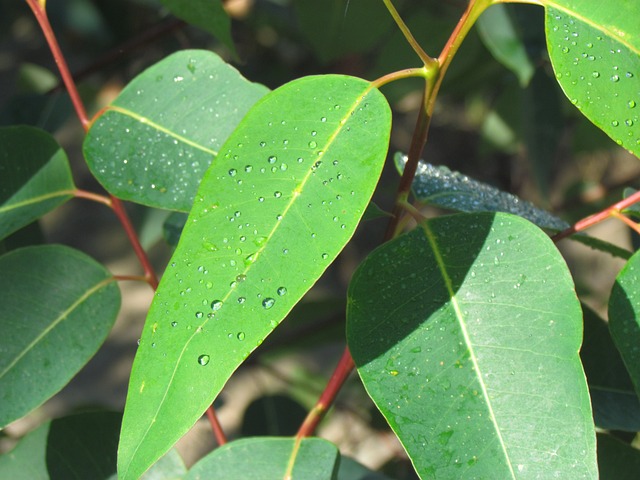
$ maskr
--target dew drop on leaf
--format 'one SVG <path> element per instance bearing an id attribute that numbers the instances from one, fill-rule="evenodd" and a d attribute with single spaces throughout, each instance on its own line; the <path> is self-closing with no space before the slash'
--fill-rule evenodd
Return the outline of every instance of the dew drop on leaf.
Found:
<path id="1" fill-rule="evenodd" d="M 243 332 L 238 332 L 236 337 L 239 341 L 243 341 L 245 338 L 245 333 Z"/>
<path id="2" fill-rule="evenodd" d="M 286 295 L 287 291 L 287 289 L 286 288 L 282 286 L 277 289 L 277 293 L 279 296 L 283 296 Z"/>
<path id="3" fill-rule="evenodd" d="M 203 312 L 201 312 L 199 311 L 195 313 L 195 317 L 199 319 L 203 317 Z"/>
<path id="4" fill-rule="evenodd" d="M 262 301 L 262 305 L 265 309 L 269 309 L 273 307 L 275 303 L 275 299 L 271 298 L 272 297 L 267 297 Z"/>
<path id="5" fill-rule="evenodd" d="M 223 303 L 221 300 L 215 300 L 211 303 L 211 307 L 213 311 L 217 311 L 218 310 L 222 307 Z"/>
<path id="6" fill-rule="evenodd" d="M 208 355 L 203 354 L 198 357 L 198 363 L 202 366 L 204 366 L 208 364 L 210 360 L 210 356 Z"/>

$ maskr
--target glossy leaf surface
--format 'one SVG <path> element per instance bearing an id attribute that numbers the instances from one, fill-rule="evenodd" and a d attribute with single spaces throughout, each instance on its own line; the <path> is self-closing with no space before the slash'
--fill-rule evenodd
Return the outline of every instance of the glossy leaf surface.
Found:
<path id="1" fill-rule="evenodd" d="M 114 322 L 120 306 L 120 292 L 110 274 L 99 264 L 84 254 L 66 247 L 51 245 L 14 250 L 0 257 L 0 294 L 2 298 L 0 314 L 0 336 L 3 340 L 0 352 L 0 425 L 4 426 L 35 408 L 61 389 L 93 356 L 106 337 Z"/>
<path id="2" fill-rule="evenodd" d="M 640 451 L 628 444 L 610 435 L 603 433 L 597 434 L 598 452 L 598 463 L 600 474 L 600 480 L 635 480 L 640 472 Z"/>
<path id="3" fill-rule="evenodd" d="M 33 127 L 20 126 L 0 128 L 0 239 L 1 239 L 25 226 L 64 203 L 73 196 L 74 186 L 66 154 L 51 135 Z"/>
<path id="4" fill-rule="evenodd" d="M 205 175 L 174 255 L 164 275 L 148 315 L 132 371 L 119 456 L 121 478 L 136 478 L 194 424 L 218 393 L 234 370 L 272 331 L 335 258 L 352 235 L 369 202 L 385 160 L 390 130 L 390 110 L 382 94 L 366 81 L 338 75 L 304 78 L 290 83 L 263 98 L 250 111 L 221 150 L 221 154 Z"/>
<path id="5" fill-rule="evenodd" d="M 103 111 L 91 126 L 84 143 L 84 153 L 94 175 L 110 193 L 120 198 L 155 207 L 173 210 L 188 211 L 191 207 L 195 193 L 204 173 L 229 135 L 252 105 L 268 91 L 266 87 L 246 81 L 235 69 L 211 52 L 198 50 L 188 50 L 173 54 L 146 70 L 128 84 L 115 101 Z"/>
<path id="6" fill-rule="evenodd" d="M 540 0 L 546 9 L 546 31 L 549 54 L 558 80 L 566 95 L 582 113 L 620 145 L 637 155 L 640 151 L 640 37 L 638 33 L 638 18 L 640 14 L 640 3 L 628 0 L 605 6 L 597 0 Z"/>
<path id="7" fill-rule="evenodd" d="M 640 291 L 638 287 L 640 280 L 640 254 L 636 253 L 630 259 L 617 277 L 610 296 L 608 312 L 610 332 L 626 366 L 635 387 L 636 392 L 640 392 Z"/>
<path id="8" fill-rule="evenodd" d="M 355 273 L 350 286 L 347 313 L 347 336 L 349 347 L 367 391 L 399 437 L 422 478 L 597 478 L 594 428 L 586 383 L 578 355 L 582 334 L 581 313 L 567 266 L 551 241 L 541 231 L 520 217 L 499 214 L 464 214 L 434 219 L 375 250 Z"/>
<path id="9" fill-rule="evenodd" d="M 298 446 L 294 438 L 270 437 L 256 437 L 237 440 L 218 448 L 191 468 L 184 480 L 236 480 L 242 478 L 250 478 L 270 480 L 327 480 L 335 478 L 339 462 L 339 453 L 336 447 L 328 441 L 317 438 L 304 438 Z"/>

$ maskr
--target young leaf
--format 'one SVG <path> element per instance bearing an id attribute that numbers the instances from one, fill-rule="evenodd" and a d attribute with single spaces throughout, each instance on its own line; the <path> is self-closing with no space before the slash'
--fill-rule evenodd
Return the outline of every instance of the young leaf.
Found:
<path id="1" fill-rule="evenodd" d="M 120 198 L 155 207 L 172 210 L 189 211 L 200 180 L 221 146 L 252 105 L 268 91 L 266 87 L 246 81 L 238 72 L 212 52 L 197 50 L 188 50 L 176 53 L 147 69 L 128 84 L 118 97 L 93 123 L 85 139 L 83 149 L 89 166 L 96 177 L 109 192 Z"/>
<path id="2" fill-rule="evenodd" d="M 484 12 L 478 20 L 478 30 L 480 37 L 494 57 L 513 72 L 517 76 L 521 86 L 526 86 L 533 76 L 535 68 L 532 61 L 529 57 L 519 31 L 518 23 L 512 16 L 508 5 L 497 4 Z"/>
<path id="3" fill-rule="evenodd" d="M 500 213 L 453 215 L 423 223 L 415 230 L 380 247 L 369 256 L 354 275 L 349 290 L 347 314 L 347 340 L 365 388 L 403 443 L 421 478 L 597 478 L 595 436 L 587 387 L 578 354 L 582 335 L 581 311 L 567 267 L 553 243 L 537 228 L 521 218 Z"/>
<path id="4" fill-rule="evenodd" d="M 328 441 L 317 438 L 304 438 L 297 445 L 296 438 L 276 437 L 256 437 L 237 440 L 218 448 L 194 465 L 184 480 L 197 480 L 204 479 L 213 480 L 260 479 L 283 479 L 326 480 L 335 478 L 339 462 L 339 453 L 336 447 Z"/>
<path id="5" fill-rule="evenodd" d="M 637 33 L 640 13 L 640 3 L 633 1 L 609 3 L 605 6 L 598 0 L 540 0 L 546 9 L 546 30 L 548 50 L 557 79 L 568 98 L 582 113 L 620 145 L 636 155 L 640 155 L 640 37 Z"/>
<path id="6" fill-rule="evenodd" d="M 621 354 L 637 393 L 640 392 L 640 352 L 638 348 L 640 344 L 640 297 L 638 286 L 640 279 L 640 252 L 636 252 L 617 276 L 609 301 L 608 315 L 609 319 L 609 326 L 613 340 Z"/>
<path id="7" fill-rule="evenodd" d="M 64 203 L 73 196 L 74 186 L 66 154 L 51 135 L 34 127 L 21 126 L 0 128 L 0 240 Z"/>
<path id="8" fill-rule="evenodd" d="M 212 34 L 226 46 L 235 54 L 235 48 L 233 40 L 231 36 L 231 22 L 229 17 L 225 11 L 221 0 L 190 0 L 188 3 L 181 0 L 161 0 L 161 3 L 167 7 L 175 16 Z"/>
<path id="9" fill-rule="evenodd" d="M 332 75 L 298 79 L 265 96 L 250 111 L 222 148 L 220 156 L 206 173 L 175 252 L 160 285 L 148 315 L 132 371 L 119 454 L 119 474 L 122 479 L 137 478 L 196 421 L 219 392 L 231 374 L 264 339 L 274 329 L 335 258 L 352 235 L 369 202 L 384 163 L 390 132 L 390 108 L 381 93 L 366 81 L 351 77 Z"/>
<path id="10" fill-rule="evenodd" d="M 3 346 L 0 350 L 0 390 L 2 397 L 0 404 L 0 426 L 4 426 L 35 408 L 61 389 L 93 356 L 106 337 L 114 322 L 120 306 L 120 292 L 110 274 L 99 264 L 84 254 L 64 246 L 50 245 L 13 250 L 0 258 L 0 290 L 2 297 L 0 316 L 0 336 L 3 340 Z"/>

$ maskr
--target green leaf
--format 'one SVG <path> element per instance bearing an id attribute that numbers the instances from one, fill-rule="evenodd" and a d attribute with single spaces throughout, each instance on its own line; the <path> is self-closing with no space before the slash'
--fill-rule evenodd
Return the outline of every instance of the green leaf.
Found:
<path id="1" fill-rule="evenodd" d="M 473 179 L 458 172 L 449 170 L 446 166 L 435 166 L 425 162 L 420 162 L 412 186 L 412 190 L 419 201 L 445 208 L 465 212 L 478 212 L 485 211 L 511 213 L 522 217 L 542 228 L 562 230 L 569 227 L 569 224 L 545 211 L 536 207 L 531 203 L 514 195 L 482 182 Z M 395 157 L 395 162 L 399 171 L 403 171 L 407 156 L 397 153 Z"/>
<path id="2" fill-rule="evenodd" d="M 635 388 L 636 393 L 640 393 L 640 351 L 638 347 L 640 343 L 640 294 L 638 287 L 640 280 L 640 252 L 636 252 L 629 260 L 617 277 L 610 296 L 608 309 L 609 327 L 613 340 L 617 347 L 627 368 Z"/>
<path id="3" fill-rule="evenodd" d="M 184 480 L 224 480 L 253 479 L 276 480 L 290 478 L 294 480 L 329 480 L 335 478 L 339 462 L 339 453 L 336 447 L 328 441 L 317 438 L 303 438 L 298 445 L 295 438 L 267 437 L 257 437 L 237 440 L 218 448 L 194 465 Z"/>
<path id="4" fill-rule="evenodd" d="M 51 135 L 33 127 L 20 126 L 0 128 L 0 240 L 37 219 L 64 203 L 73 196 L 74 185 L 66 155 Z"/>
<path id="5" fill-rule="evenodd" d="M 519 217 L 501 214 L 463 214 L 435 219 L 375 250 L 354 274 L 349 290 L 347 314 L 347 336 L 349 347 L 365 387 L 400 439 L 422 478 L 597 478 L 595 436 L 587 387 L 578 355 L 582 334 L 581 313 L 568 268 L 552 242 L 537 228 Z"/>
<path id="6" fill-rule="evenodd" d="M 46 462 L 46 455 L 47 439 L 50 426 L 50 421 L 24 436 L 11 451 L 0 456 L 0 478 L 16 480 L 49 480 Z"/>
<path id="7" fill-rule="evenodd" d="M 173 54 L 145 71 L 128 84 L 118 97 L 93 123 L 84 142 L 84 153 L 92 172 L 107 190 L 117 197 L 146 205 L 170 210 L 189 211 L 202 176 L 227 138 L 253 104 L 268 91 L 265 87 L 247 81 L 233 68 L 211 52 L 196 50 L 187 50 Z"/>
<path id="8" fill-rule="evenodd" d="M 99 264 L 84 254 L 64 246 L 48 245 L 14 250 L 0 257 L 0 290 L 2 308 L 0 312 L 0 338 L 4 339 L 0 353 L 0 425 L 4 426 L 35 408 L 61 389 L 91 358 L 105 339 L 114 322 L 120 306 L 120 292 L 111 275 Z"/>
<path id="9" fill-rule="evenodd" d="M 231 22 L 229 17 L 225 11 L 221 0 L 190 0 L 188 3 L 181 0 L 160 0 L 162 4 L 168 8 L 175 16 L 212 34 L 226 46 L 227 46 L 234 55 L 236 54 L 234 43 L 231 34 Z"/>
<path id="10" fill-rule="evenodd" d="M 546 9 L 546 29 L 548 50 L 556 76 L 567 97 L 582 113 L 620 145 L 636 155 L 640 155 L 640 38 L 637 19 L 640 15 L 640 3 L 629 0 L 603 5 L 599 0 L 541 0 Z"/>
<path id="11" fill-rule="evenodd" d="M 298 79 L 267 95 L 253 107 L 222 148 L 220 156 L 205 175 L 176 250 L 165 273 L 147 317 L 130 382 L 119 455 L 119 474 L 122 479 L 136 478 L 191 427 L 217 395 L 231 374 L 279 323 L 332 262 L 351 237 L 368 204 L 380 174 L 388 146 L 391 112 L 384 96 L 368 82 L 351 77 L 332 75 Z"/>
<path id="12" fill-rule="evenodd" d="M 389 477 L 381 473 L 372 471 L 351 458 L 345 456 L 341 456 L 339 470 L 337 476 L 337 480 L 391 480 Z"/>
<path id="13" fill-rule="evenodd" d="M 631 380 L 620 355 L 613 342 L 606 322 L 599 318 L 597 314 L 583 304 L 584 320 L 584 339 L 580 354 L 588 383 L 595 423 L 599 427 L 603 429 L 625 431 L 640 431 L 640 402 L 636 394 Z"/>
<path id="14" fill-rule="evenodd" d="M 520 34 L 518 24 L 512 16 L 508 5 L 496 4 L 482 14 L 477 23 L 480 37 L 494 57 L 513 72 L 517 76 L 521 86 L 526 86 L 533 76 L 535 67 L 528 55 Z"/>
<path id="15" fill-rule="evenodd" d="M 598 464 L 601 480 L 636 480 L 640 469 L 640 451 L 608 434 L 600 433 L 597 435 L 598 451 Z"/>

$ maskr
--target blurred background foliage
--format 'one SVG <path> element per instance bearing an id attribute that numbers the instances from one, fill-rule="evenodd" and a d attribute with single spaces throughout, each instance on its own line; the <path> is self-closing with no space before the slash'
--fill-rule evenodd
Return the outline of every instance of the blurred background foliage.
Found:
<path id="1" fill-rule="evenodd" d="M 424 158 L 432 164 L 443 165 L 531 201 L 571 222 L 621 199 L 623 187 L 640 188 L 638 160 L 620 148 L 572 107 L 557 85 L 546 53 L 543 10 L 532 5 L 492 6 L 469 35 L 450 68 L 439 97 Z M 230 0 L 223 3 L 232 18 L 232 35 L 236 52 L 207 33 L 172 16 L 158 0 L 48 0 L 50 20 L 91 115 L 99 111 L 138 73 L 171 53 L 186 48 L 210 49 L 227 59 L 247 78 L 273 88 L 307 74 L 340 73 L 373 79 L 396 70 L 420 65 L 380 0 Z M 291 423 L 313 404 L 343 349 L 344 296 L 353 269 L 381 241 L 386 222 L 384 216 L 365 222 L 335 264 L 285 322 L 248 361 L 220 398 L 221 419 L 231 434 L 291 434 Z M 0 125 L 32 124 L 53 133 L 69 154 L 79 188 L 101 191 L 81 158 L 82 133 L 42 35 L 25 1 L 0 0 Z M 58 415 L 89 403 L 122 410 L 128 373 L 150 296 L 143 286 L 131 296 L 112 335 L 97 356 L 74 381 L 45 407 L 43 415 Z M 119 274 L 139 270 L 125 237 L 112 214 L 102 206 L 76 200 L 5 241 L 1 248 L 7 250 L 26 243 L 59 242 L 84 250 Z M 397 478 L 413 478 L 398 444 L 386 429 L 357 381 L 349 383 L 321 433 L 372 466 L 389 461 L 388 471 Z M 463 0 L 403 0 L 395 4 L 420 43 L 430 55 L 437 56 L 466 5 Z M 563 247 L 575 275 L 578 290 L 596 311 L 602 313 L 611 283 L 620 265 L 605 254 Z M 131 204 L 128 208 L 159 272 L 163 269 L 180 229 L 181 219 L 163 212 Z M 422 90 L 422 81 L 411 78 L 382 87 L 395 112 L 390 155 L 408 150 Z M 383 210 L 391 210 L 398 176 L 390 160 L 373 201 Z M 628 234 L 605 226 L 601 232 L 607 239 L 628 247 Z M 190 452 L 211 448 L 211 439 L 205 435 Z M 380 455 L 367 439 L 370 435 L 385 446 L 386 455 Z M 246 388 L 246 375 L 251 375 L 251 388 Z M 29 426 L 14 429 L 17 436 Z"/>

